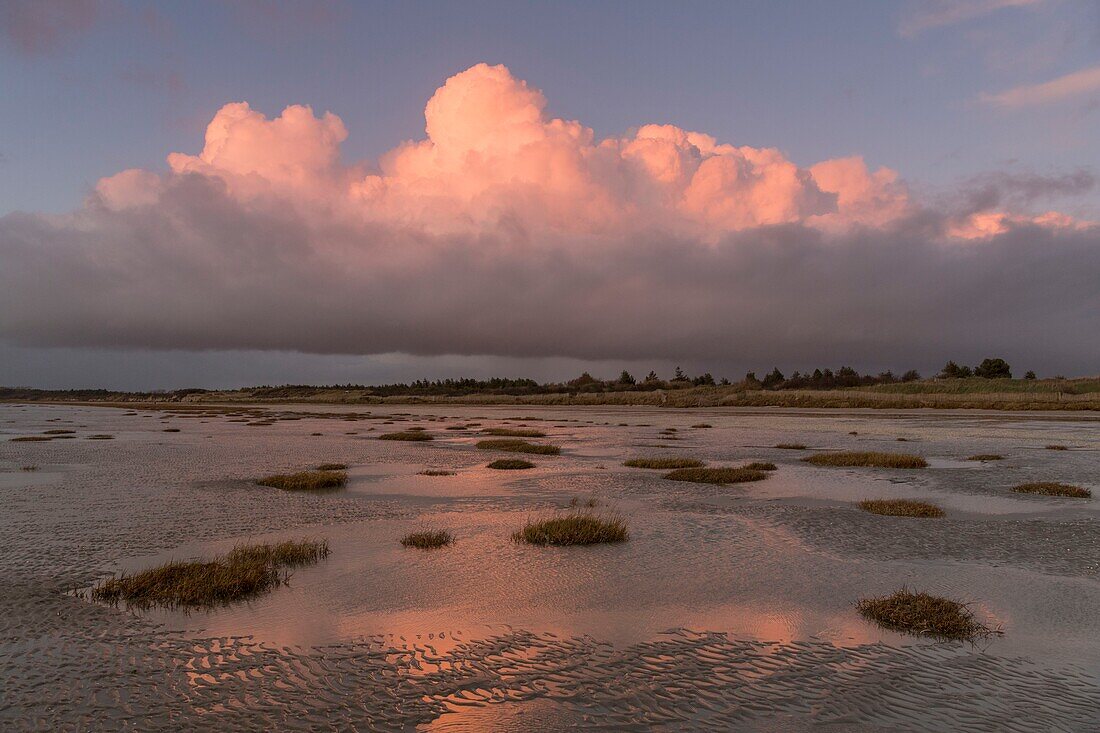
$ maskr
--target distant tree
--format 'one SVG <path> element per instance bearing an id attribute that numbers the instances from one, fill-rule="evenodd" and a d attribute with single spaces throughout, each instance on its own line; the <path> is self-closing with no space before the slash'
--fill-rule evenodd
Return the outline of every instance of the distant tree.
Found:
<path id="1" fill-rule="evenodd" d="M 619 384 L 628 385 L 632 385 L 636 384 L 636 380 L 627 370 L 623 370 L 620 375 L 618 381 Z"/>
<path id="2" fill-rule="evenodd" d="M 575 388 L 588 386 L 598 382 L 595 378 L 590 375 L 586 370 L 579 377 L 569 381 L 568 385 Z"/>
<path id="3" fill-rule="evenodd" d="M 731 384 L 730 380 L 726 377 L 724 377 L 720 379 L 719 384 L 723 386 L 727 386 Z"/>
<path id="4" fill-rule="evenodd" d="M 970 368 L 966 366 L 960 366 L 953 361 L 948 361 L 937 377 L 944 379 L 953 379 L 966 378 L 972 376 Z"/>
<path id="5" fill-rule="evenodd" d="M 692 379 L 692 384 L 696 386 L 710 385 L 714 385 L 715 383 L 713 376 L 708 372 L 702 375 Z"/>
<path id="6" fill-rule="evenodd" d="M 974 368 L 974 375 L 980 377 L 988 379 L 1005 378 L 1011 378 L 1012 376 L 1009 364 L 1000 358 L 986 358 L 979 365 Z"/>
<path id="7" fill-rule="evenodd" d="M 687 376 L 682 370 L 680 366 L 676 366 L 673 381 L 687 381 Z"/>
<path id="8" fill-rule="evenodd" d="M 656 382 L 660 381 L 658 376 L 655 371 L 651 370 L 645 378 L 644 382 Z"/>
<path id="9" fill-rule="evenodd" d="M 911 370 L 906 371 L 902 376 L 901 379 L 902 382 L 908 382 L 917 381 L 921 379 L 920 373 L 916 370 Z"/>
<path id="10" fill-rule="evenodd" d="M 751 371 L 746 373 L 745 377 L 743 381 L 746 389 L 760 389 L 762 385 L 760 381 L 757 377 L 754 371 Z"/>
<path id="11" fill-rule="evenodd" d="M 1029 370 L 1025 373 L 1024 378 L 1026 380 L 1033 380 L 1037 379 L 1036 373 L 1032 370 Z"/>
<path id="12" fill-rule="evenodd" d="M 762 383 L 765 388 L 774 388 L 784 381 L 784 376 L 776 366 L 772 372 L 765 376 Z"/>

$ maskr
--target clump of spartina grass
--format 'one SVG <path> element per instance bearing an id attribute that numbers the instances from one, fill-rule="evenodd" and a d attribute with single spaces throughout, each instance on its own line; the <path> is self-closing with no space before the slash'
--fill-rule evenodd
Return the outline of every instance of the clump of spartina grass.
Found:
<path id="1" fill-rule="evenodd" d="M 16 437 L 10 439 L 11 442 L 43 442 L 52 440 L 53 438 L 49 436 L 22 436 Z"/>
<path id="2" fill-rule="evenodd" d="M 415 442 L 424 441 L 430 441 L 434 439 L 430 434 L 422 430 L 408 430 L 397 432 L 385 433 L 378 436 L 378 440 L 403 441 Z"/>
<path id="3" fill-rule="evenodd" d="M 746 469 L 758 471 L 773 471 L 777 470 L 776 464 L 769 462 L 751 462 L 742 467 Z"/>
<path id="4" fill-rule="evenodd" d="M 967 604 L 922 592 L 915 593 L 904 588 L 888 596 L 859 599 L 856 606 L 860 614 L 886 628 L 906 633 L 943 639 L 969 641 L 980 637 L 1001 633 L 999 629 L 993 629 L 977 620 Z"/>
<path id="5" fill-rule="evenodd" d="M 174 561 L 131 575 L 125 575 L 108 580 L 90 591 L 93 600 L 114 603 L 122 601 L 139 608 L 160 607 L 213 607 L 260 595 L 287 581 L 279 571 L 284 568 L 313 564 L 329 555 L 329 547 L 325 540 L 300 540 L 275 544 L 239 545 L 223 557 L 199 561 Z"/>
<path id="6" fill-rule="evenodd" d="M 541 431 L 532 429 L 491 428 L 485 428 L 482 432 L 487 435 L 522 438 L 538 438 L 545 437 L 545 433 Z"/>
<path id="7" fill-rule="evenodd" d="M 939 507 L 933 504 L 914 500 L 900 499 L 881 499 L 879 500 L 866 500 L 859 502 L 859 506 L 862 510 L 872 513 L 887 516 L 925 518 L 939 518 L 945 516 L 945 512 Z"/>
<path id="8" fill-rule="evenodd" d="M 108 434 L 94 434 L 87 437 L 88 440 L 113 440 L 115 436 Z"/>
<path id="9" fill-rule="evenodd" d="M 701 429 L 714 427 L 710 424 L 706 423 L 699 423 L 691 426 L 692 428 Z"/>
<path id="10" fill-rule="evenodd" d="M 514 542 L 545 546 L 568 546 L 623 542 L 629 540 L 629 533 L 624 519 L 616 515 L 602 515 L 590 512 L 572 511 L 565 514 L 536 520 L 529 520 L 523 528 L 513 533 L 512 538 Z"/>
<path id="11" fill-rule="evenodd" d="M 341 463 L 325 463 L 317 466 L 316 470 L 321 471 L 344 471 L 349 467 L 345 464 Z"/>
<path id="12" fill-rule="evenodd" d="M 440 469 L 426 469 L 418 472 L 418 475 L 431 476 L 448 476 L 455 475 L 455 471 Z"/>
<path id="13" fill-rule="evenodd" d="M 524 440 L 516 439 L 492 439 L 480 441 L 475 444 L 478 449 L 535 454 L 556 455 L 561 452 L 558 446 L 539 444 L 533 444 Z"/>
<path id="14" fill-rule="evenodd" d="M 1032 482 L 1018 485 L 1012 488 L 1013 492 L 1075 498 L 1091 498 L 1091 491 L 1084 488 L 1057 482 Z"/>
<path id="15" fill-rule="evenodd" d="M 64 429 L 52 429 L 43 431 L 43 435 L 64 435 L 75 434 L 76 430 Z"/>
<path id="16" fill-rule="evenodd" d="M 38 471 L 38 466 L 36 465 L 25 465 L 20 468 L 21 471 L 29 472 Z"/>
<path id="17" fill-rule="evenodd" d="M 990 461 L 1003 460 L 1004 456 L 997 454 L 975 454 L 967 458 L 968 461 L 975 461 L 986 462 Z"/>
<path id="18" fill-rule="evenodd" d="M 738 468 L 725 467 L 721 468 L 688 468 L 673 470 L 662 477 L 669 480 L 723 485 L 728 484 L 758 481 L 766 479 L 769 475 L 765 471 L 746 468 Z"/>
<path id="19" fill-rule="evenodd" d="M 400 541 L 403 546 L 420 549 L 435 549 L 445 547 L 454 542 L 454 536 L 448 530 L 424 530 L 406 534 Z"/>
<path id="20" fill-rule="evenodd" d="M 523 459 L 499 459 L 487 464 L 487 468 L 499 470 L 523 470 L 532 468 L 536 465 Z"/>
<path id="21" fill-rule="evenodd" d="M 806 450 L 806 445 L 799 443 L 777 443 L 774 447 L 778 449 L 797 450 Z"/>
<path id="22" fill-rule="evenodd" d="M 623 463 L 624 466 L 629 467 L 664 470 L 691 468 L 698 468 L 704 466 L 704 462 L 696 459 L 676 457 L 652 457 L 650 458 L 638 458 L 629 460 Z"/>
<path id="23" fill-rule="evenodd" d="M 1068 446 L 1056 444 L 1052 444 L 1050 445 L 1046 445 L 1044 449 L 1051 450 L 1060 451 L 1064 451 L 1068 450 Z"/>
<path id="24" fill-rule="evenodd" d="M 832 453 L 819 453 L 802 459 L 803 461 L 820 466 L 896 468 L 907 469 L 925 468 L 929 465 L 922 457 L 908 454 L 877 452 L 834 452 Z"/>
<path id="25" fill-rule="evenodd" d="M 344 486 L 347 480 L 347 475 L 343 471 L 323 470 L 315 470 L 288 474 L 279 474 L 267 476 L 256 481 L 260 485 L 291 491 L 335 489 Z"/>

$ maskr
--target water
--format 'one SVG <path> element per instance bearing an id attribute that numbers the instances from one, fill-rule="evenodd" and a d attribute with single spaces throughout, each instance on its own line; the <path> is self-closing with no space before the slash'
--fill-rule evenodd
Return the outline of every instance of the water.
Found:
<path id="1" fill-rule="evenodd" d="M 615 730 L 1100 730 L 1100 501 L 1014 495 L 1009 487 L 1030 480 L 1061 480 L 1099 490 L 1100 420 L 1086 415 L 996 415 L 968 412 L 761 411 L 453 406 L 304 407 L 168 412 L 73 406 L 0 405 L 0 723 L 5 729 L 432 730 L 558 730 L 575 727 Z M 78 593 L 112 574 L 169 560 L 214 555 L 242 541 L 324 536 L 334 553 L 317 566 L 295 570 L 288 585 L 254 601 L 212 611 L 134 611 L 89 603 Z M 858 597 L 892 592 L 903 585 L 969 601 L 980 617 L 1006 633 L 976 645 L 934 642 L 881 630 L 854 612 Z M 628 519 L 632 540 L 622 545 L 582 548 L 535 548 L 513 544 L 509 536 L 523 521 L 591 496 Z M 621 467 L 628 457 L 687 454 L 718 466 L 767 459 L 780 467 L 767 481 L 723 487 L 664 481 L 659 472 Z M 465 423 L 543 429 L 564 454 L 530 457 L 538 468 L 508 473 L 483 468 L 496 454 L 474 449 L 479 429 L 445 430 Z M 774 449 L 776 443 L 802 443 L 813 449 L 904 451 L 924 455 L 932 465 L 925 470 L 840 469 L 804 465 L 806 451 Z M 347 489 L 311 496 L 258 487 L 250 479 L 328 462 L 350 464 Z M 933 500 L 949 513 L 943 520 L 890 519 L 860 512 L 855 501 L 884 497 Z M 457 544 L 431 553 L 405 549 L 397 541 L 407 530 L 451 529 Z M 418 425 L 434 434 L 430 443 L 376 441 L 377 434 Z M 53 429 L 75 429 L 75 437 L 37 443 L 8 440 Z M 981 464 L 964 460 L 974 453 L 1000 453 L 1006 460 Z M 455 476 L 418 476 L 426 467 L 454 470 Z"/>

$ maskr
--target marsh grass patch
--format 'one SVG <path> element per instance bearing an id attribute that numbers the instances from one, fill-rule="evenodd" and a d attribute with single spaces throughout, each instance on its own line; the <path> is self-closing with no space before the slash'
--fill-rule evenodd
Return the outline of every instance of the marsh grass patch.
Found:
<path id="1" fill-rule="evenodd" d="M 545 433 L 541 431 L 532 429 L 493 428 L 485 428 L 482 432 L 487 435 L 507 437 L 524 438 L 537 438 L 546 437 Z"/>
<path id="2" fill-rule="evenodd" d="M 587 511 L 571 511 L 565 514 L 539 519 L 528 520 L 524 527 L 512 534 L 513 542 L 544 546 L 573 546 L 623 542 L 629 540 L 629 533 L 625 520 L 620 516 L 613 514 L 599 514 Z"/>
<path id="3" fill-rule="evenodd" d="M 742 468 L 758 471 L 777 471 L 777 465 L 771 462 L 752 462 L 743 466 Z"/>
<path id="4" fill-rule="evenodd" d="M 452 533 L 446 530 L 439 529 L 437 530 L 425 530 L 413 532 L 407 534 L 401 538 L 400 543 L 407 548 L 426 549 L 436 549 L 446 547 L 454 542 L 454 537 Z"/>
<path id="5" fill-rule="evenodd" d="M 22 436 L 11 438 L 9 442 L 46 442 L 55 439 L 51 436 L 35 435 L 37 436 Z"/>
<path id="6" fill-rule="evenodd" d="M 766 479 L 769 475 L 766 471 L 743 468 L 723 467 L 719 468 L 686 468 L 674 470 L 664 475 L 663 478 L 668 480 L 723 485 L 758 481 Z"/>
<path id="7" fill-rule="evenodd" d="M 430 441 L 434 438 L 427 432 L 420 430 L 408 430 L 397 432 L 385 433 L 378 436 L 379 440 L 416 442 Z"/>
<path id="8" fill-rule="evenodd" d="M 888 596 L 860 599 L 855 606 L 862 616 L 888 629 L 905 633 L 942 639 L 968 641 L 1002 632 L 980 622 L 965 603 L 921 592 L 916 593 L 904 588 Z"/>
<path id="9" fill-rule="evenodd" d="M 20 467 L 20 470 L 26 472 L 31 472 L 39 470 L 39 467 L 36 465 L 25 465 Z"/>
<path id="10" fill-rule="evenodd" d="M 418 472 L 418 475 L 429 476 L 435 477 L 456 475 L 455 471 L 440 469 L 426 469 Z"/>
<path id="11" fill-rule="evenodd" d="M 1051 444 L 1045 446 L 1045 450 L 1060 451 L 1065 451 L 1069 450 L 1068 446 L 1057 444 Z"/>
<path id="12" fill-rule="evenodd" d="M 698 468 L 702 467 L 706 464 L 698 459 L 679 457 L 650 457 L 648 458 L 637 458 L 626 461 L 622 464 L 627 467 L 662 470 L 666 470 L 692 468 Z"/>
<path id="13" fill-rule="evenodd" d="M 859 501 L 859 508 L 867 512 L 885 516 L 923 518 L 940 518 L 947 515 L 940 507 L 933 504 L 916 500 L 902 499 L 880 499 Z"/>
<path id="14" fill-rule="evenodd" d="M 974 461 L 985 462 L 1003 460 L 1005 456 L 998 454 L 975 454 L 967 458 L 968 461 Z"/>
<path id="15" fill-rule="evenodd" d="M 490 439 L 476 442 L 477 449 L 534 454 L 553 455 L 560 454 L 561 450 L 558 446 L 542 444 L 534 444 L 521 439 Z"/>
<path id="16" fill-rule="evenodd" d="M 1075 498 L 1091 498 L 1091 491 L 1082 487 L 1056 482 L 1029 482 L 1012 487 L 1014 492 L 1052 496 Z"/>
<path id="17" fill-rule="evenodd" d="M 799 443 L 777 443 L 774 447 L 778 449 L 793 450 L 806 450 L 806 445 Z"/>
<path id="18" fill-rule="evenodd" d="M 279 474 L 266 476 L 256 481 L 258 485 L 292 491 L 329 490 L 342 487 L 346 484 L 347 476 L 343 471 L 325 470 L 313 470 L 287 474 Z"/>
<path id="19" fill-rule="evenodd" d="M 87 436 L 87 440 L 113 440 L 115 435 L 108 434 L 95 434 Z"/>
<path id="20" fill-rule="evenodd" d="M 317 466 L 316 471 L 344 471 L 349 467 L 343 463 L 325 463 Z"/>
<path id="21" fill-rule="evenodd" d="M 815 454 L 801 459 L 805 462 L 820 466 L 849 467 L 869 467 L 911 469 L 925 468 L 929 465 L 926 460 L 919 456 L 909 454 L 878 452 L 832 452 Z"/>
<path id="22" fill-rule="evenodd" d="M 498 470 L 522 470 L 534 468 L 535 464 L 522 459 L 499 459 L 487 464 L 487 468 Z"/>

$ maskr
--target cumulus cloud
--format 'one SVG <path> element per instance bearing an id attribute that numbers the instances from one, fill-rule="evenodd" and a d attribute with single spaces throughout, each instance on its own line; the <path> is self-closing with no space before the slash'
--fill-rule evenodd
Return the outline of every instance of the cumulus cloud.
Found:
<path id="1" fill-rule="evenodd" d="M 348 132 L 338 116 L 292 105 L 272 120 L 243 102 L 226 105 L 214 116 L 199 154 L 172 153 L 167 174 L 131 169 L 101 180 L 83 208 L 65 215 L 12 214 L 0 219 L 0 335 L 23 345 L 148 348 L 293 350 L 317 353 L 487 354 L 526 357 L 829 360 L 924 363 L 930 350 L 949 354 L 980 348 L 1008 353 L 1021 347 L 1071 360 L 1087 358 L 1080 334 L 1100 331 L 1100 235 L 1095 227 L 1052 212 L 1038 217 L 994 207 L 942 213 L 915 201 L 896 171 L 870 168 L 857 155 L 801 167 L 778 150 L 737 146 L 670 125 L 644 125 L 627 135 L 599 140 L 580 122 L 549 117 L 542 94 L 503 68 L 480 64 L 449 79 L 426 104 L 426 138 L 402 143 L 374 164 L 343 162 L 339 149 Z"/>

